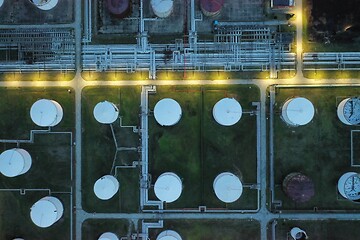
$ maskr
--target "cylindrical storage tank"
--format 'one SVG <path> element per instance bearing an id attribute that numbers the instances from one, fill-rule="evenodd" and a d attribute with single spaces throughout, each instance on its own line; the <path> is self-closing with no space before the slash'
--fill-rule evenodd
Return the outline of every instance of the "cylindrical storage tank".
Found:
<path id="1" fill-rule="evenodd" d="M 303 203 L 308 201 L 313 197 L 315 193 L 315 189 L 313 181 L 308 177 L 301 173 L 295 172 L 287 175 L 284 180 L 282 186 L 285 193 L 289 198 L 298 203 Z"/>
<path id="2" fill-rule="evenodd" d="M 45 228 L 50 226 L 57 222 L 62 216 L 64 211 L 63 206 L 61 202 L 58 198 L 49 196 L 43 198 L 38 201 L 31 207 L 30 214 L 31 219 L 35 225 L 36 225 L 42 228 Z"/>
<path id="3" fill-rule="evenodd" d="M 42 10 L 50 10 L 52 9 L 57 5 L 58 1 L 59 0 L 30 0 L 31 4 L 32 3 L 37 7 Z"/>
<path id="4" fill-rule="evenodd" d="M 180 106 L 178 102 L 170 98 L 164 98 L 156 103 L 154 110 L 154 116 L 157 122 L 162 126 L 172 126 L 176 124 L 180 121 L 182 115 L 182 111 Z"/>
<path id="5" fill-rule="evenodd" d="M 172 12 L 173 10 L 174 5 L 173 0 L 151 0 L 151 6 L 153 11 L 157 17 L 164 18 L 168 17 Z"/>
<path id="6" fill-rule="evenodd" d="M 305 231 L 297 227 L 293 227 L 290 232 L 291 237 L 295 240 L 298 240 L 307 239 L 308 237 Z"/>
<path id="7" fill-rule="evenodd" d="M 62 120 L 63 116 L 63 110 L 60 104 L 57 102 L 53 100 L 44 99 L 40 99 L 33 104 L 30 110 L 30 116 L 33 122 L 37 125 L 43 127 L 52 127 L 58 124 Z"/>
<path id="8" fill-rule="evenodd" d="M 337 115 L 341 122 L 348 125 L 356 125 L 360 124 L 360 98 L 356 97 L 352 97 L 354 98 L 347 98 L 341 101 L 338 106 L 337 111 Z"/>
<path id="9" fill-rule="evenodd" d="M 130 0 L 106 0 L 106 6 L 109 12 L 114 16 L 120 18 L 126 17 L 130 12 L 130 6 L 131 8 Z"/>
<path id="10" fill-rule="evenodd" d="M 339 178 L 338 183 L 338 190 L 341 195 L 345 198 L 349 200 L 359 202 L 360 198 L 360 174 L 353 172 L 349 172 L 345 173 Z"/>
<path id="11" fill-rule="evenodd" d="M 110 175 L 105 175 L 96 181 L 93 189 L 95 194 L 99 199 L 103 200 L 107 200 L 111 198 L 118 192 L 119 188 L 119 183 L 117 179 L 114 176 Z"/>
<path id="12" fill-rule="evenodd" d="M 231 126 L 237 123 L 240 119 L 242 115 L 242 108 L 240 104 L 236 99 L 232 98 L 223 98 L 216 103 L 213 108 L 213 116 L 216 122 L 224 126 Z"/>
<path id="13" fill-rule="evenodd" d="M 157 198 L 164 202 L 170 203 L 175 201 L 180 197 L 182 190 L 182 182 L 180 178 L 174 173 L 170 172 L 166 172 L 166 173 L 161 174 L 156 181 L 154 187 L 154 191 Z"/>
<path id="14" fill-rule="evenodd" d="M 105 101 L 97 103 L 93 110 L 93 114 L 96 120 L 100 123 L 106 124 L 110 124 L 116 121 L 118 117 L 119 113 L 119 111 L 115 104 L 112 103 L 107 101 Z"/>
<path id="15" fill-rule="evenodd" d="M 288 124 L 292 126 L 302 126 L 307 124 L 313 119 L 315 112 L 314 106 L 313 105 L 308 99 L 301 97 L 297 97 L 289 99 L 285 102 L 282 108 L 282 119 Z"/>
<path id="16" fill-rule="evenodd" d="M 221 12 L 222 6 L 223 8 L 224 2 L 225 0 L 200 0 L 200 6 L 203 13 L 206 16 L 212 17 L 217 15 Z"/>
<path id="17" fill-rule="evenodd" d="M 98 239 L 99 240 L 119 240 L 119 239 L 116 234 L 115 234 L 111 232 L 105 232 L 107 233 L 103 233 Z"/>
<path id="18" fill-rule="evenodd" d="M 25 240 L 22 238 L 15 238 L 12 240 Z"/>
<path id="19" fill-rule="evenodd" d="M 243 190 L 243 186 L 239 178 L 235 175 L 229 172 L 223 172 L 216 177 L 213 183 L 213 188 L 215 193 L 219 200 L 226 203 L 230 203 L 234 202 L 239 199 L 242 194 Z"/>
<path id="20" fill-rule="evenodd" d="M 0 0 L 0 7 L 3 5 L 4 1 L 5 0 Z"/>
<path id="21" fill-rule="evenodd" d="M 176 232 L 172 230 L 166 230 L 162 232 L 157 236 L 156 240 L 182 240 L 181 236 Z"/>
<path id="22" fill-rule="evenodd" d="M 32 159 L 30 155 L 26 150 L 18 148 L 12 148 L 14 149 L 7 150 L 0 154 L 0 171 L 4 176 L 11 177 L 15 177 L 26 173 L 30 168 L 32 164 Z"/>

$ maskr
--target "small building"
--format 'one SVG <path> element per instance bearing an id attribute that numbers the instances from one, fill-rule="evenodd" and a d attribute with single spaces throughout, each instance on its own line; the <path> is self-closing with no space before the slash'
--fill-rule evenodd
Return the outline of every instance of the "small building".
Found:
<path id="1" fill-rule="evenodd" d="M 218 15 L 221 11 L 223 7 L 225 0 L 200 0 L 200 7 L 204 15 L 210 17 L 214 17 Z"/>
<path id="2" fill-rule="evenodd" d="M 156 16 L 160 18 L 164 18 L 168 17 L 172 13 L 174 6 L 174 0 L 151 0 L 151 5 L 152 9 Z"/>
<path id="3" fill-rule="evenodd" d="M 162 174 L 161 174 L 156 181 L 154 187 L 154 191 L 157 198 L 164 202 L 170 203 L 176 201 L 180 196 L 182 192 L 182 182 L 180 178 L 174 173 L 170 172 L 166 172 Z"/>
<path id="4" fill-rule="evenodd" d="M 64 211 L 63 206 L 61 202 L 58 198 L 50 196 L 48 196 L 43 198 L 38 201 L 31 207 L 30 214 L 31 219 L 35 225 L 39 226 L 37 227 L 45 228 L 49 227 L 58 221 L 62 216 Z"/>
<path id="5" fill-rule="evenodd" d="M 307 99 L 303 97 L 295 97 L 288 100 L 283 104 L 282 109 L 282 115 L 281 115 L 284 122 L 293 127 L 306 125 L 307 124 L 311 122 L 313 118 L 315 113 L 315 109 L 312 103 Z"/>
<path id="6" fill-rule="evenodd" d="M 107 200 L 111 198 L 118 192 L 119 188 L 119 183 L 117 179 L 114 176 L 110 175 L 105 175 L 96 181 L 93 188 L 95 194 L 99 199 L 103 200 Z"/>
<path id="7" fill-rule="evenodd" d="M 295 202 L 298 203 L 303 203 L 307 202 L 313 197 L 315 193 L 315 189 L 313 181 L 307 176 L 303 174 L 298 172 L 294 172 L 287 175 L 284 180 L 282 185 L 283 189 L 283 190 L 287 196 Z"/>
<path id="8" fill-rule="evenodd" d="M 34 5 L 40 9 L 45 11 L 53 9 L 58 3 L 59 0 L 30 0 L 30 2 L 34 4 Z"/>
<path id="9" fill-rule="evenodd" d="M 173 99 L 169 98 L 165 98 L 157 102 L 154 108 L 154 116 L 157 122 L 162 126 L 172 126 L 176 124 L 180 121 L 182 114 L 182 110 L 178 102 Z"/>
<path id="10" fill-rule="evenodd" d="M 53 100 L 45 99 L 40 99 L 33 104 L 30 110 L 30 116 L 33 122 L 37 125 L 43 127 L 52 127 L 58 124 L 59 124 L 63 117 L 63 110 L 60 104 L 57 102 Z"/>
<path id="11" fill-rule="evenodd" d="M 107 101 L 104 101 L 97 103 L 93 110 L 93 114 L 95 119 L 100 123 L 105 124 L 110 124 L 116 121 L 118 117 L 119 113 L 119 111 L 115 104 Z"/>
<path id="12" fill-rule="evenodd" d="M 271 8 L 277 9 L 290 8 L 295 6 L 295 0 L 271 0 Z"/>
<path id="13" fill-rule="evenodd" d="M 14 149 L 7 150 L 0 154 L 0 171 L 4 176 L 9 177 L 15 177 L 26 173 L 31 167 L 32 163 L 32 159 L 30 155 L 26 150 L 18 148 L 12 148 Z"/>
<path id="14" fill-rule="evenodd" d="M 166 230 L 162 232 L 157 236 L 156 240 L 182 240 L 181 236 L 176 232 L 172 230 Z"/>
<path id="15" fill-rule="evenodd" d="M 116 234 L 115 234 L 111 232 L 106 232 L 102 234 L 98 239 L 99 240 L 119 240 L 119 239 Z"/>
<path id="16" fill-rule="evenodd" d="M 213 108 L 213 116 L 216 122 L 224 126 L 231 126 L 235 124 L 241 119 L 242 115 L 242 108 L 240 104 L 236 99 L 232 98 L 223 98 L 216 103 Z"/>
<path id="17" fill-rule="evenodd" d="M 118 18 L 123 18 L 129 15 L 131 11 L 131 4 L 130 0 L 106 0 L 105 3 L 106 6 L 111 15 L 112 15 Z"/>
<path id="18" fill-rule="evenodd" d="M 243 186 L 242 183 L 239 178 L 235 175 L 229 172 L 223 172 L 216 177 L 213 183 L 213 188 L 215 193 L 219 200 L 226 203 L 230 203 L 234 202 L 239 199 L 242 194 L 243 190 Z"/>

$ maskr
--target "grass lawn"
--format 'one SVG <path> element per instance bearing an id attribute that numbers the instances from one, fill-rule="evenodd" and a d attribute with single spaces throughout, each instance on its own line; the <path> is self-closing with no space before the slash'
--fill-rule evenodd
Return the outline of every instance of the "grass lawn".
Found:
<path id="1" fill-rule="evenodd" d="M 297 221 L 283 220 L 279 220 L 276 226 L 276 240 L 286 240 L 291 239 L 287 237 L 287 236 L 291 229 L 296 226 L 304 230 L 308 234 L 309 239 L 316 240 L 325 240 L 323 239 L 332 240 L 339 240 L 358 239 L 358 230 L 360 222 L 358 221 L 337 221 L 333 220 L 321 221 Z"/>
<path id="2" fill-rule="evenodd" d="M 155 240 L 157 235 L 166 230 L 173 230 L 180 234 L 182 239 L 193 240 L 208 240 L 212 239 L 231 240 L 249 239 L 254 240 L 260 239 L 260 225 L 257 221 L 243 220 L 164 220 L 164 229 L 150 229 L 150 238 Z"/>
<path id="3" fill-rule="evenodd" d="M 123 118 L 123 125 L 133 125 L 138 126 L 139 122 L 139 115 L 140 97 L 141 87 L 90 87 L 83 90 L 82 96 L 83 150 L 82 155 L 83 163 L 82 176 L 83 198 L 83 206 L 86 211 L 91 212 L 134 212 L 138 211 L 139 205 L 139 168 L 125 169 L 117 170 L 117 175 L 120 185 L 119 191 L 114 197 L 107 201 L 103 201 L 97 198 L 93 191 L 93 186 L 97 179 L 106 174 L 114 174 L 114 171 L 111 172 L 114 157 L 116 150 L 110 126 L 98 123 L 93 116 L 93 109 L 98 102 L 105 100 L 111 101 L 119 107 L 120 116 Z M 137 147 L 139 143 L 139 136 L 135 133 L 130 133 L 129 128 L 120 128 L 118 119 L 114 124 L 116 135 L 120 137 L 118 142 L 120 146 L 129 147 Z M 115 164 L 124 164 L 129 165 L 133 161 L 139 159 L 135 152 L 119 152 Z M 120 136 L 126 134 L 126 138 Z"/>
<path id="4" fill-rule="evenodd" d="M 44 98 L 52 99 L 58 102 L 62 106 L 64 113 L 63 119 L 59 124 L 52 128 L 53 131 L 72 131 L 74 127 L 75 113 L 74 115 L 75 109 L 74 103 L 76 95 L 67 93 L 68 88 L 62 88 L 0 88 L 1 101 L 0 102 L 0 116 L 9 116 L 0 118 L 0 127 L 2 130 L 0 133 L 0 139 L 29 139 L 30 130 L 35 129 L 46 129 L 37 126 L 33 123 L 30 117 L 30 109 L 33 103 L 39 99 Z"/>
<path id="5" fill-rule="evenodd" d="M 342 174 L 348 171 L 358 172 L 359 168 L 351 167 L 350 158 L 350 131 L 360 127 L 352 126 L 348 126 L 341 123 L 336 114 L 337 104 L 343 99 L 349 96 L 357 96 L 360 89 L 355 87 L 309 88 L 302 88 L 277 88 L 274 122 L 274 144 L 275 188 L 276 198 L 283 201 L 283 210 L 312 210 L 316 207 L 319 210 L 339 210 L 360 209 L 360 205 L 345 200 L 340 197 L 337 191 L 337 181 Z M 315 115 L 313 120 L 307 125 L 298 127 L 289 127 L 280 119 L 281 107 L 285 100 L 293 96 L 300 96 L 308 98 L 314 105 L 315 109 Z M 313 179 L 315 186 L 315 195 L 309 202 L 301 204 L 296 204 L 284 195 L 281 186 L 282 182 L 286 175 L 292 172 L 301 172 Z"/>
<path id="6" fill-rule="evenodd" d="M 154 116 L 149 118 L 149 169 L 154 183 L 162 172 L 173 171 L 183 180 L 183 193 L 177 201 L 167 204 L 166 208 L 170 209 L 185 208 L 196 208 L 202 204 L 210 208 L 247 209 L 255 209 L 257 205 L 257 191 L 245 188 L 242 197 L 234 203 L 225 205 L 217 199 L 213 191 L 213 181 L 218 174 L 225 171 L 229 171 L 239 176 L 243 183 L 256 183 L 256 117 L 245 113 L 238 123 L 230 127 L 223 127 L 216 123 L 212 116 L 212 108 L 217 101 L 225 97 L 235 97 L 241 104 L 245 112 L 252 109 L 251 102 L 259 99 L 258 89 L 252 85 L 241 85 L 237 86 L 194 86 L 190 87 L 182 86 L 171 87 L 167 86 L 157 87 L 157 93 L 149 97 L 149 105 L 151 110 L 161 98 L 170 97 L 178 101 L 183 111 L 181 120 L 173 127 L 162 127 L 156 123 Z M 151 188 L 150 196 L 156 199 Z"/>
<path id="7" fill-rule="evenodd" d="M 334 71 L 329 71 L 315 70 L 317 71 L 310 70 L 312 71 L 308 70 L 307 71 L 303 71 L 304 77 L 308 78 L 317 79 L 343 79 L 356 78 L 360 78 L 360 71 L 344 71 L 340 70 Z"/>
<path id="8" fill-rule="evenodd" d="M 0 81 L 33 81 L 36 86 L 37 82 L 46 81 L 68 81 L 72 80 L 75 76 L 75 72 L 73 71 L 41 71 L 39 72 L 18 72 L 0 73 Z"/>
<path id="9" fill-rule="evenodd" d="M 102 220 L 87 220 L 83 223 L 82 228 L 82 238 L 88 240 L 98 240 L 101 234 L 107 232 L 111 232 L 117 235 L 119 238 L 127 236 L 130 229 L 130 234 L 133 233 L 134 229 L 133 224 L 131 221 L 125 220 L 121 220 L 115 219 L 117 220 L 100 219 Z"/>
<path id="10" fill-rule="evenodd" d="M 16 237 L 20 237 L 26 239 L 50 239 L 59 240 L 70 239 L 70 216 L 71 212 L 70 207 L 70 194 L 54 194 L 52 195 L 60 199 L 64 207 L 64 215 L 60 220 L 53 225 L 47 228 L 42 228 L 38 227 L 31 221 L 30 214 L 30 208 L 35 202 L 48 195 L 47 193 L 42 191 L 37 192 L 28 192 L 24 195 L 20 195 L 19 192 L 0 192 L 0 214 L 3 216 L 0 222 L 0 239 L 12 239 Z"/>

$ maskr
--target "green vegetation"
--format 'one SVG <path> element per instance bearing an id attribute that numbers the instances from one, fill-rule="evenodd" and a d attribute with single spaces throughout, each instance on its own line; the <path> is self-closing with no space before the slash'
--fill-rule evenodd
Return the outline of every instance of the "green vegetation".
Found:
<path id="1" fill-rule="evenodd" d="M 180 234 L 183 239 L 192 240 L 197 240 L 201 239 L 205 240 L 212 239 L 231 240 L 246 239 L 256 240 L 260 239 L 260 225 L 258 222 L 249 220 L 201 220 L 203 221 L 195 220 L 164 220 L 164 229 L 150 229 L 150 239 L 156 239 L 156 236 L 165 230 L 173 230 Z"/>
<path id="2" fill-rule="evenodd" d="M 26 239 L 52 239 L 57 240 L 70 239 L 70 214 L 72 214 L 70 207 L 70 194 L 51 194 L 60 199 L 64 207 L 64 214 L 61 219 L 49 228 L 41 228 L 36 226 L 32 221 L 30 217 L 30 209 L 32 205 L 43 197 L 48 196 L 48 193 L 44 191 L 27 191 L 25 195 L 22 195 L 18 192 L 0 192 L 0 212 L 1 216 L 4 216 L 0 222 L 0 239 L 12 239 L 16 237 L 20 237 Z"/>
<path id="3" fill-rule="evenodd" d="M 334 71 L 329 71 L 318 70 L 314 71 L 303 71 L 304 77 L 314 79 L 343 79 L 356 78 L 360 78 L 360 71 L 344 71 L 340 70 Z"/>
<path id="4" fill-rule="evenodd" d="M 161 98 L 171 97 L 180 103 L 183 112 L 179 123 L 171 127 L 162 127 L 156 123 L 155 118 L 149 118 L 149 153 L 150 171 L 154 183 L 160 174 L 169 171 L 175 172 L 183 181 L 183 192 L 179 199 L 173 203 L 167 204 L 167 208 L 171 209 L 178 208 L 196 208 L 202 204 L 210 208 L 246 209 L 256 209 L 257 203 L 257 191 L 245 188 L 242 197 L 234 203 L 225 205 L 217 199 L 212 189 L 213 181 L 218 174 L 224 171 L 230 171 L 239 176 L 244 183 L 256 183 L 256 117 L 245 112 L 237 125 L 229 127 L 223 127 L 216 123 L 212 116 L 212 108 L 217 101 L 225 97 L 234 97 L 241 103 L 244 112 L 254 110 L 250 102 L 259 100 L 259 93 L 258 88 L 252 85 L 239 85 L 237 86 L 191 86 L 157 87 L 157 93 L 149 97 L 149 105 L 151 110 Z M 152 190 L 150 196 L 155 198 Z"/>
<path id="5" fill-rule="evenodd" d="M 354 87 L 302 88 L 276 88 L 276 101 L 274 121 L 274 143 L 275 188 L 276 198 L 283 201 L 283 210 L 312 210 L 316 208 L 319 210 L 338 210 L 360 209 L 360 206 L 344 199 L 337 193 L 337 181 L 342 174 L 347 171 L 353 171 L 358 172 L 357 168 L 351 167 L 350 158 L 350 131 L 360 127 L 344 125 L 338 118 L 336 111 L 338 103 L 344 98 L 348 96 L 357 96 L 360 90 Z M 282 104 L 291 96 L 300 96 L 308 98 L 316 108 L 314 119 L 308 125 L 297 127 L 288 127 L 280 118 Z M 282 191 L 282 182 L 286 175 L 292 172 L 301 172 L 308 176 L 314 181 L 315 187 L 315 195 L 309 202 L 301 204 L 297 204 L 290 200 Z"/>
<path id="6" fill-rule="evenodd" d="M 83 143 L 83 167 L 82 171 L 83 205 L 84 209 L 89 212 L 137 212 L 139 207 L 139 168 L 133 168 L 119 169 L 117 172 L 117 177 L 120 183 L 120 187 L 119 191 L 114 197 L 107 201 L 103 201 L 97 198 L 93 191 L 93 186 L 97 179 L 106 174 L 115 174 L 112 170 L 112 165 L 116 150 L 110 126 L 98 123 L 93 116 L 93 109 L 98 102 L 107 100 L 117 105 L 123 121 L 123 125 L 133 125 L 138 126 L 139 121 L 138 117 L 140 102 L 140 87 L 89 87 L 84 89 L 82 95 Z M 137 147 L 139 136 L 135 133 L 130 132 L 128 128 L 120 128 L 118 119 L 113 125 L 117 136 L 119 145 L 127 147 Z M 129 165 L 132 161 L 140 159 L 134 152 L 120 152 L 116 160 L 116 164 Z"/>
<path id="7" fill-rule="evenodd" d="M 99 220 L 87 220 L 83 223 L 82 228 L 82 238 L 88 240 L 98 240 L 98 239 L 102 233 L 109 232 L 115 233 L 119 238 L 124 236 L 131 237 L 127 234 L 132 233 L 133 233 L 134 229 L 133 224 L 131 221 L 125 220 L 110 220 L 103 219 Z"/>
<path id="8" fill-rule="evenodd" d="M 293 227 L 298 227 L 302 229 L 306 232 L 310 239 L 317 240 L 329 239 L 344 240 L 348 240 L 352 235 L 355 240 L 358 235 L 358 231 L 359 221 L 337 221 L 333 220 L 323 221 L 296 221 L 282 220 L 278 220 L 276 227 L 276 240 L 288 240 L 288 234 Z"/>

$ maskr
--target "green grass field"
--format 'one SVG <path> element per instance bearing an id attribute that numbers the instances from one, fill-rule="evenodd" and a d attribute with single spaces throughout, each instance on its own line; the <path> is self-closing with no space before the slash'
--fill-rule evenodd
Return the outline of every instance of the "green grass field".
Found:
<path id="1" fill-rule="evenodd" d="M 275 188 L 276 198 L 283 201 L 283 210 L 312 210 L 316 207 L 319 210 L 341 210 L 360 209 L 360 205 L 345 200 L 340 197 L 337 191 L 337 181 L 342 174 L 347 171 L 352 171 L 359 172 L 358 168 L 351 167 L 350 158 L 350 130 L 360 128 L 356 126 L 347 126 L 341 123 L 336 114 L 337 103 L 347 96 L 357 96 L 359 93 L 359 88 L 352 87 L 304 88 L 277 88 L 274 122 L 274 146 L 275 155 L 274 159 L 275 173 Z M 308 98 L 314 105 L 315 109 L 315 115 L 313 120 L 307 125 L 298 127 L 289 127 L 280 119 L 281 107 L 287 98 L 294 96 L 300 96 Z M 291 201 L 283 192 L 281 186 L 283 178 L 291 172 L 301 172 L 313 179 L 315 186 L 315 195 L 309 202 L 302 204 L 297 204 Z"/>
<path id="2" fill-rule="evenodd" d="M 52 195 L 60 199 L 64 207 L 64 215 L 60 220 L 53 225 L 47 228 L 42 228 L 38 227 L 31 221 L 30 214 L 30 208 L 35 202 L 48 195 L 46 191 L 26 192 L 26 195 L 20 195 L 19 192 L 0 192 L 0 214 L 3 216 L 0 222 L 0 239 L 12 239 L 16 237 L 20 237 L 26 239 L 50 239 L 59 240 L 70 239 L 70 214 L 72 214 L 70 207 L 70 194 L 54 194 Z"/>
<path id="3" fill-rule="evenodd" d="M 110 174 L 111 169 L 116 150 L 111 131 L 110 126 L 98 123 L 93 116 L 93 109 L 98 102 L 105 100 L 111 101 L 119 106 L 119 116 L 122 116 L 124 125 L 133 125 L 138 126 L 139 123 L 140 87 L 90 87 L 83 90 L 82 96 L 83 142 L 83 151 L 82 155 L 83 163 L 82 175 L 83 197 L 83 206 L 86 211 L 91 212 L 137 212 L 139 207 L 139 168 L 119 170 L 117 177 L 120 183 L 120 187 L 119 191 L 114 197 L 107 201 L 103 201 L 97 198 L 93 191 L 93 186 L 97 179 L 106 174 Z M 120 140 L 119 145 L 128 147 L 132 146 L 137 147 L 139 138 L 138 134 L 129 132 L 127 128 L 114 127 L 118 134 L 127 137 L 119 137 Z M 120 152 L 116 161 L 117 164 L 128 164 L 135 160 L 139 159 L 136 153 L 132 152 Z M 115 123 L 119 125 L 119 120 Z"/>
<path id="4" fill-rule="evenodd" d="M 308 234 L 308 239 L 317 240 L 325 240 L 323 239 L 332 240 L 339 240 L 358 239 L 358 229 L 360 222 L 358 221 L 337 221 L 333 220 L 321 221 L 297 221 L 283 220 L 279 220 L 276 226 L 276 231 L 275 229 L 276 236 L 276 240 L 286 240 L 291 239 L 287 237 L 287 236 L 291 229 L 296 226 L 304 230 Z M 270 239 L 270 230 L 269 232 L 268 239 Z"/>
<path id="5" fill-rule="evenodd" d="M 82 239 L 91 240 L 98 240 L 101 234 L 107 232 L 111 232 L 117 235 L 119 238 L 128 236 L 128 232 L 133 233 L 134 229 L 133 223 L 128 221 L 129 220 L 117 220 L 102 219 L 100 220 L 87 220 L 83 223 L 82 228 Z"/>
<path id="6" fill-rule="evenodd" d="M 195 220 L 164 220 L 164 229 L 150 229 L 150 239 L 156 239 L 156 236 L 165 230 L 173 230 L 180 234 L 182 239 L 193 240 L 211 240 L 215 239 L 228 240 L 239 240 L 241 239 L 256 240 L 260 239 L 260 225 L 257 221 L 243 220 L 201 220 L 203 221 Z"/>
<path id="7" fill-rule="evenodd" d="M 250 102 L 259 100 L 259 90 L 252 85 L 230 86 L 194 86 L 190 87 L 182 86 L 168 87 L 162 86 L 157 88 L 157 93 L 149 97 L 149 105 L 152 110 L 159 99 L 170 97 L 178 101 L 183 111 L 181 120 L 173 127 L 162 127 L 156 123 L 154 116 L 149 118 L 149 159 L 150 165 L 149 169 L 154 182 L 161 173 L 171 171 L 179 175 L 183 182 L 183 192 L 179 199 L 173 203 L 167 204 L 166 208 L 170 209 L 185 208 L 196 208 L 202 204 L 210 208 L 246 209 L 255 209 L 257 205 L 257 191 L 245 188 L 242 197 L 234 203 L 226 205 L 217 199 L 213 191 L 213 181 L 218 174 L 225 171 L 230 171 L 239 176 L 244 183 L 256 183 L 256 117 L 244 114 L 238 123 L 230 127 L 223 127 L 216 123 L 212 116 L 212 107 L 219 100 L 225 97 L 234 97 L 241 103 L 244 112 L 253 109 Z M 151 189 L 150 196 L 156 199 Z"/>

